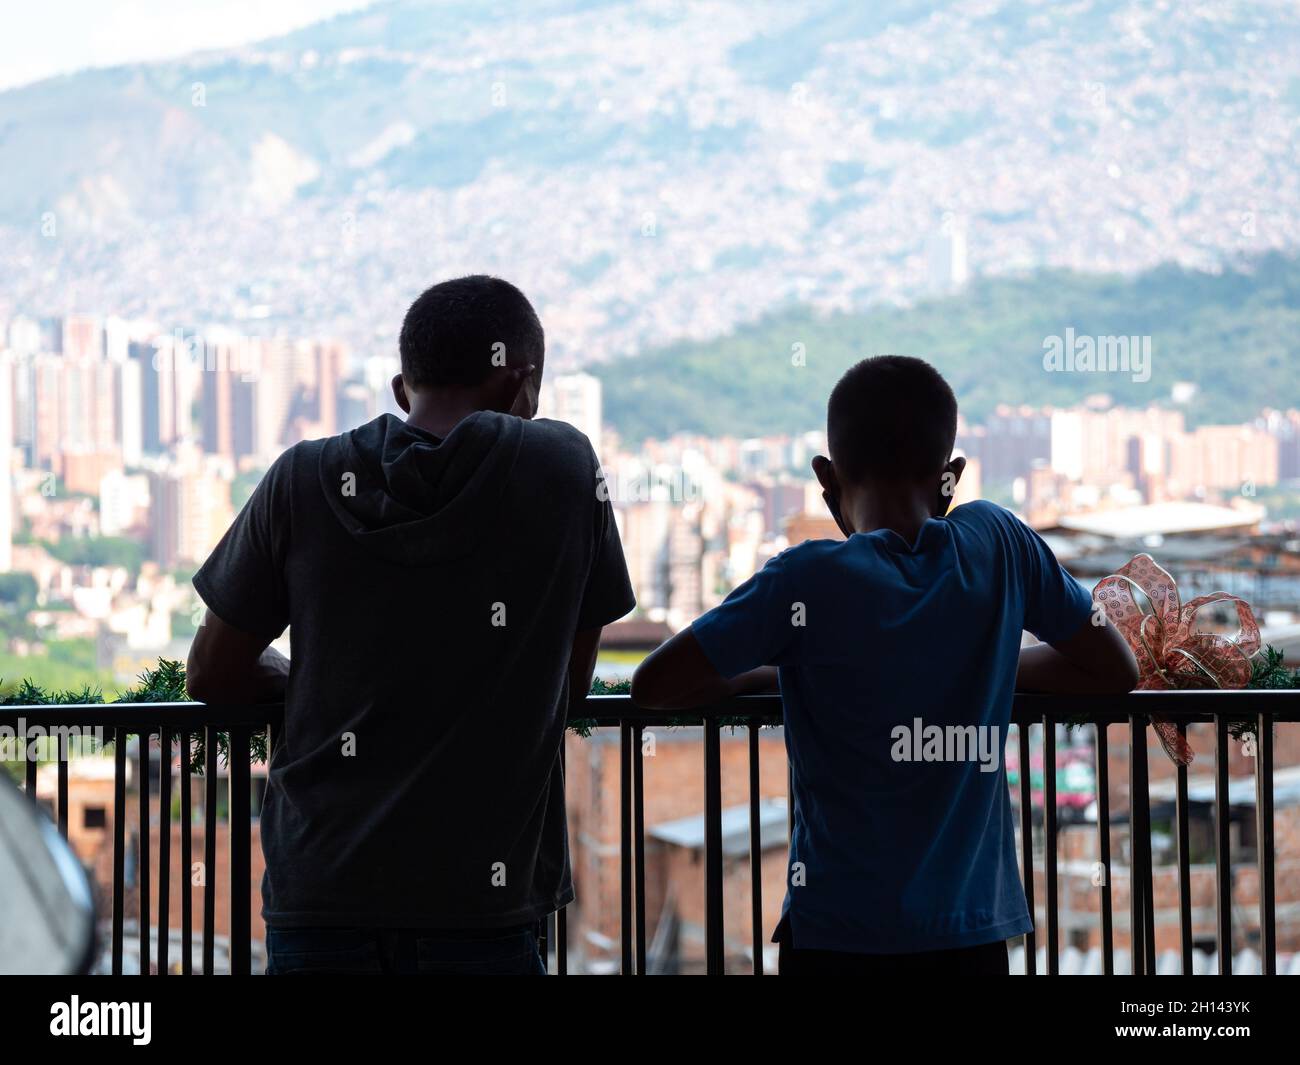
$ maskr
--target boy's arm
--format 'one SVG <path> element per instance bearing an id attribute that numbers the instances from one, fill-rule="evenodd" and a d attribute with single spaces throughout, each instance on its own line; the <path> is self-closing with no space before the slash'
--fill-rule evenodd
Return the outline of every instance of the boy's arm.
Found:
<path id="1" fill-rule="evenodd" d="M 1027 692 L 1096 694 L 1124 693 L 1132 690 L 1138 682 L 1139 674 L 1135 658 L 1123 636 L 1101 616 L 1101 624 L 1094 624 L 1091 618 L 1072 636 L 1051 644 L 1043 643 L 1020 650 L 1016 689 Z"/>
<path id="2" fill-rule="evenodd" d="M 992 513 L 998 515 L 1011 535 L 1010 570 L 1020 582 L 1024 606 L 1024 626 L 1042 642 L 1020 652 L 1016 685 L 1018 690 L 1052 693 L 1103 694 L 1129 692 L 1138 682 L 1138 666 L 1122 634 L 1107 622 L 1106 615 L 1094 605 L 1090 593 L 1063 568 L 1044 539 L 1009 512 L 997 507 Z"/>
<path id="3" fill-rule="evenodd" d="M 778 691 L 776 668 L 769 666 L 761 666 L 728 679 L 719 672 L 708 658 L 691 628 L 686 628 L 659 647 L 638 666 L 632 681 L 632 701 L 645 709 L 671 710 L 707 706 L 734 695 L 768 693 Z"/>
<path id="4" fill-rule="evenodd" d="M 679 709 L 710 705 L 733 695 L 778 691 L 776 665 L 794 663 L 803 628 L 792 618 L 792 601 L 783 558 L 779 555 L 736 589 L 719 605 L 662 645 L 639 666 L 633 678 L 632 702 L 647 709 Z"/>

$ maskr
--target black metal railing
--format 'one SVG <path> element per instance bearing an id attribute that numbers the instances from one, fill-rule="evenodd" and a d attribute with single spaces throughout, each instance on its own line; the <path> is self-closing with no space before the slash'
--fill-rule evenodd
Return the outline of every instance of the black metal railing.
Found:
<path id="1" fill-rule="evenodd" d="M 1047 972 L 1060 972 L 1055 726 L 1083 722 L 1096 726 L 1098 856 L 1103 873 L 1099 901 L 1104 973 L 1114 973 L 1114 925 L 1112 912 L 1108 726 L 1127 726 L 1129 734 L 1130 928 L 1132 973 L 1154 974 L 1156 965 L 1147 734 L 1151 714 L 1173 720 L 1184 730 L 1193 723 L 1211 723 L 1216 733 L 1215 782 L 1216 941 L 1220 973 L 1231 974 L 1233 941 L 1228 788 L 1229 729 L 1245 720 L 1256 735 L 1256 816 L 1260 949 L 1263 973 L 1277 972 L 1273 812 L 1273 727 L 1300 719 L 1300 691 L 1147 692 L 1107 697 L 1016 695 L 1012 719 L 1018 730 L 1022 869 L 1030 914 L 1035 914 L 1033 786 L 1031 779 L 1031 728 L 1042 730 L 1045 927 L 1026 936 L 1025 972 L 1036 973 L 1038 937 L 1045 931 Z M 0 707 L 0 721 L 26 735 L 49 735 L 64 726 L 105 729 L 114 741 L 114 777 L 111 972 L 123 972 L 126 769 L 129 736 L 137 736 L 140 840 L 137 901 L 141 974 L 150 973 L 150 744 L 156 736 L 160 749 L 156 970 L 169 971 L 170 866 L 173 751 L 180 750 L 180 869 L 189 871 L 192 854 L 190 753 L 201 736 L 204 744 L 202 974 L 213 974 L 216 912 L 218 733 L 228 734 L 229 914 L 229 967 L 237 975 L 251 970 L 250 861 L 250 739 L 264 728 L 278 729 L 281 707 L 223 706 L 183 702 Z M 781 701 L 777 696 L 746 696 L 688 713 L 643 710 L 624 695 L 590 696 L 577 716 L 599 727 L 618 727 L 620 740 L 620 953 L 623 975 L 647 972 L 643 734 L 648 727 L 692 724 L 703 728 L 705 920 L 705 968 L 710 975 L 724 972 L 721 729 L 738 728 L 748 732 L 752 972 L 763 974 L 759 728 L 781 722 Z M 1192 913 L 1187 769 L 1179 766 L 1176 784 L 1176 822 L 1182 969 L 1192 973 Z M 569 969 L 566 912 L 561 909 L 540 933 L 548 970 L 564 975 Z M 57 751 L 57 818 L 61 832 L 68 834 L 68 752 L 61 736 Z M 192 972 L 193 918 L 189 886 L 181 890 L 181 973 Z M 38 761 L 26 760 L 26 789 L 35 794 Z"/>

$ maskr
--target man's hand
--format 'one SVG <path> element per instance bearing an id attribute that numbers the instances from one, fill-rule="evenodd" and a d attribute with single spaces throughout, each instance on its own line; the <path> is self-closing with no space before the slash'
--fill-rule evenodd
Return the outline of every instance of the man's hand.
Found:
<path id="1" fill-rule="evenodd" d="M 186 689 L 191 698 L 211 703 L 254 703 L 278 701 L 283 698 L 289 673 L 289 660 L 269 645 L 269 640 L 249 634 L 224 622 L 207 609 L 189 651 L 186 675 Z"/>
<path id="2" fill-rule="evenodd" d="M 729 679 L 722 676 L 710 662 L 690 628 L 685 628 L 659 647 L 638 666 L 632 681 L 632 700 L 637 706 L 647 709 L 685 709 L 710 705 L 734 695 L 772 693 L 778 690 L 776 668 L 765 666 Z"/>

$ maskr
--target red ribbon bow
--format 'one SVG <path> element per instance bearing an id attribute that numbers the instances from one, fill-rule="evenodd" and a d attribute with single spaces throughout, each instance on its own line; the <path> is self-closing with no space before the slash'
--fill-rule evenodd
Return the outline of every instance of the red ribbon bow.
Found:
<path id="1" fill-rule="evenodd" d="M 1182 605 L 1174 579 L 1147 554 L 1140 554 L 1115 573 L 1102 579 L 1093 590 L 1094 601 L 1102 607 L 1108 621 L 1121 631 L 1135 655 L 1141 672 L 1137 690 L 1245 688 L 1253 675 L 1250 659 L 1262 646 L 1258 625 L 1247 602 L 1224 591 L 1198 597 Z M 1195 616 L 1202 607 L 1215 602 L 1235 603 L 1240 632 L 1231 637 L 1194 630 Z M 1168 756 L 1178 765 L 1190 764 L 1194 756 L 1186 740 L 1172 721 L 1152 715 L 1152 723 Z M 1133 595 L 1136 588 L 1151 604 L 1152 612 L 1144 612 Z"/>

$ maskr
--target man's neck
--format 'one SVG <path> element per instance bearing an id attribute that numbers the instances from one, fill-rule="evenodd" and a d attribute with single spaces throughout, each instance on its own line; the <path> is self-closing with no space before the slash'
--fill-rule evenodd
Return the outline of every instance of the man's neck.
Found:
<path id="1" fill-rule="evenodd" d="M 421 396 L 413 403 L 406 421 L 408 425 L 428 432 L 443 439 L 465 418 L 474 413 L 490 408 L 474 392 L 450 391 L 442 394 Z"/>

